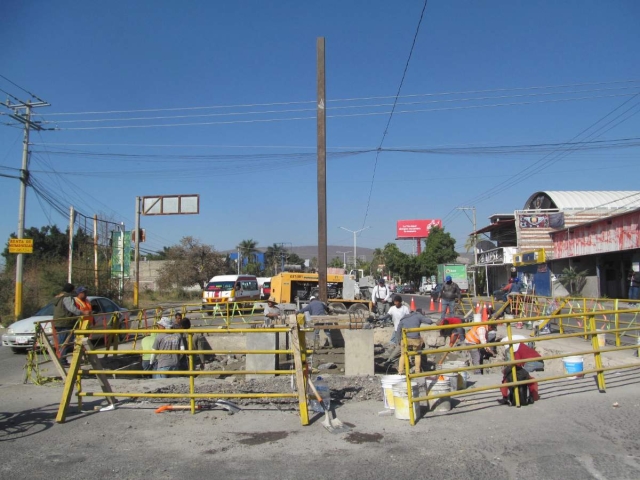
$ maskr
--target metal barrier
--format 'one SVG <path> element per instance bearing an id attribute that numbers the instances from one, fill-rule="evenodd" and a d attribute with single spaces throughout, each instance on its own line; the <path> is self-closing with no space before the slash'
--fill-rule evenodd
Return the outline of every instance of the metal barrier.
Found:
<path id="1" fill-rule="evenodd" d="M 600 392 L 606 392 L 604 372 L 640 367 L 640 363 L 636 363 L 611 367 L 603 367 L 601 354 L 616 351 L 639 349 L 638 345 L 617 346 L 609 348 L 599 346 L 597 335 L 604 331 L 597 329 L 595 316 L 600 315 L 613 316 L 620 312 L 615 310 L 584 312 L 582 316 L 588 319 L 588 327 L 586 331 L 536 337 L 536 342 L 588 336 L 592 348 L 575 352 L 543 356 L 530 359 L 515 359 L 513 345 L 532 341 L 528 340 L 513 340 L 512 324 L 521 321 L 520 319 L 505 319 L 482 322 L 465 323 L 465 327 L 497 325 L 506 324 L 508 341 L 482 344 L 480 348 L 499 346 L 508 347 L 511 360 L 481 365 L 474 365 L 449 369 L 436 370 L 435 375 L 439 376 L 444 374 L 498 367 L 511 367 L 512 378 L 516 379 L 516 366 L 534 361 L 557 359 L 575 355 L 594 355 L 595 369 L 582 370 L 581 374 L 595 373 L 597 378 L 597 386 Z M 414 379 L 433 376 L 435 372 L 410 373 L 410 357 L 420 355 L 448 354 L 446 352 L 461 352 L 479 349 L 478 345 L 469 345 L 412 351 L 408 351 L 407 333 L 459 328 L 461 325 L 437 325 L 433 326 L 402 330 L 403 352 L 400 361 L 404 362 L 405 368 L 409 405 L 419 402 L 454 396 L 468 395 L 479 392 L 544 382 L 575 376 L 575 373 L 534 378 L 527 380 L 507 382 L 494 385 L 458 390 L 453 392 L 433 394 L 429 392 L 424 397 L 414 397 L 411 384 Z M 551 318 L 557 320 L 572 318 L 576 314 L 558 314 Z M 611 329 L 608 332 L 627 332 L 638 328 L 627 327 Z M 410 424 L 414 426 L 416 420 L 413 408 L 409 408 Z M 550 316 L 529 317 L 530 321 L 546 321 Z M 519 392 L 514 388 L 515 406 L 520 406 Z M 640 309 L 633 309 L 631 313 L 640 313 Z"/>
<path id="2" fill-rule="evenodd" d="M 302 426 L 309 424 L 306 385 L 307 366 L 305 337 L 298 323 L 293 319 L 288 327 L 276 327 L 264 329 L 226 329 L 222 330 L 200 329 L 172 329 L 168 332 L 187 335 L 188 348 L 184 350 L 118 350 L 119 355 L 167 354 L 188 355 L 188 370 L 162 371 L 162 375 L 189 376 L 189 394 L 176 393 L 114 392 L 105 375 L 131 376 L 150 375 L 154 371 L 142 370 L 104 370 L 97 356 L 105 352 L 93 349 L 88 341 L 87 336 L 93 334 L 120 334 L 124 333 L 143 334 L 159 333 L 157 329 L 134 329 L 128 330 L 116 329 L 87 329 L 87 322 L 83 321 L 81 328 L 75 331 L 76 337 L 74 353 L 66 378 L 62 397 L 56 419 L 59 424 L 66 420 L 66 413 L 75 386 L 77 390 L 78 404 L 82 406 L 82 398 L 98 396 L 106 397 L 110 404 L 115 405 L 116 397 L 143 398 L 184 398 L 189 400 L 192 414 L 196 411 L 196 399 L 233 398 L 298 398 Z M 297 393 L 195 393 L 195 376 L 244 375 L 291 375 L 293 372 L 296 378 Z M 252 355 L 257 354 L 268 355 L 291 354 L 294 359 L 295 371 L 288 370 L 240 371 L 194 370 L 194 355 L 237 354 Z M 194 349 L 193 335 L 203 334 L 222 335 L 233 333 L 251 334 L 262 333 L 280 333 L 291 334 L 291 349 L 257 350 L 202 350 Z M 96 375 L 103 392 L 86 392 L 82 390 L 82 378 L 88 375 Z M 79 368 L 84 357 L 88 360 L 92 367 L 89 371 Z"/>

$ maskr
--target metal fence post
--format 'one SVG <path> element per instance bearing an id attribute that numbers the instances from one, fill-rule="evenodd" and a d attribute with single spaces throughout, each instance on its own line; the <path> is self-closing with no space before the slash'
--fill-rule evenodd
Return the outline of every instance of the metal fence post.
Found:
<path id="1" fill-rule="evenodd" d="M 511 361 L 515 361 L 515 357 L 514 350 L 512 342 L 512 330 L 511 321 L 508 321 L 507 326 L 507 334 L 510 344 L 509 346 L 510 358 Z M 517 408 L 520 408 L 519 386 L 515 386 L 517 387 L 512 387 L 514 392 L 514 397 L 515 403 Z M 512 382 L 518 382 L 516 373 L 517 369 L 515 364 L 511 366 L 512 376 Z"/>
<path id="2" fill-rule="evenodd" d="M 614 327 L 616 331 L 615 334 L 615 343 L 616 347 L 620 347 L 621 343 L 620 332 L 617 330 L 621 327 L 619 327 L 619 315 L 618 311 L 619 307 L 619 299 L 614 299 L 614 309 L 616 312 L 614 315 Z"/>
<path id="3" fill-rule="evenodd" d="M 595 313 L 590 315 L 590 325 L 592 346 L 594 353 L 594 360 L 595 366 L 597 370 L 597 380 L 598 388 L 601 393 L 606 393 L 606 388 L 602 362 L 600 349 L 598 342 L 596 324 Z"/>

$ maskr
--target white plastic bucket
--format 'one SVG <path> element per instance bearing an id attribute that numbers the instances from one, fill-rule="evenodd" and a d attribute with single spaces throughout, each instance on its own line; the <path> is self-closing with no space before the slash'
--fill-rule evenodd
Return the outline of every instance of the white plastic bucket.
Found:
<path id="1" fill-rule="evenodd" d="M 570 374 L 579 373 L 583 371 L 583 356 L 569 356 L 562 359 L 564 365 L 565 373 Z M 567 377 L 574 379 L 579 377 L 583 377 L 583 375 L 578 375 L 571 377 Z"/>
<path id="2" fill-rule="evenodd" d="M 451 383 L 447 380 L 439 380 L 427 385 L 427 394 L 438 394 L 451 392 Z M 431 411 L 451 411 L 451 397 L 443 397 L 435 399 L 429 401 L 429 406 Z"/>
<path id="3" fill-rule="evenodd" d="M 598 346 L 601 347 L 606 347 L 606 333 L 599 333 L 595 336 L 597 336 Z"/>
<path id="4" fill-rule="evenodd" d="M 482 314 L 480 313 L 474 313 L 473 316 L 473 321 L 476 322 L 481 322 L 482 320 Z"/>
<path id="5" fill-rule="evenodd" d="M 387 409 L 393 409 L 395 408 L 392 388 L 394 384 L 401 382 L 406 381 L 404 375 L 387 375 L 381 377 L 381 384 L 383 392 L 384 407 Z"/>
<path id="6" fill-rule="evenodd" d="M 410 406 L 407 389 L 406 381 L 398 382 L 392 387 L 393 393 L 393 400 L 395 408 L 394 413 L 396 419 L 406 420 L 410 420 Z M 418 419 L 420 416 L 420 402 L 414 402 L 412 406 L 413 406 L 414 419 Z M 419 387 L 417 382 L 413 381 L 411 382 L 412 390 L 412 397 L 419 397 Z"/>

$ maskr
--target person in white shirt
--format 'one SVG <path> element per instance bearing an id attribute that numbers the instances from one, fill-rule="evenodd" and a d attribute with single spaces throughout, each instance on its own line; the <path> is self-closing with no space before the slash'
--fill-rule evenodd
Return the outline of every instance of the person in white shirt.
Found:
<path id="1" fill-rule="evenodd" d="M 376 308 L 376 312 L 380 315 L 386 315 L 389 309 L 389 300 L 392 294 L 391 290 L 385 284 L 384 279 L 380 279 L 377 286 L 374 287 L 372 294 L 372 300 Z"/>
<path id="2" fill-rule="evenodd" d="M 394 344 L 399 344 L 398 330 L 398 326 L 403 317 L 409 314 L 410 310 L 407 306 L 402 304 L 402 297 L 399 295 L 395 295 L 393 298 L 394 305 L 390 307 L 388 313 L 381 320 L 385 320 L 391 318 L 393 322 L 394 330 L 392 337 L 390 342 Z"/>

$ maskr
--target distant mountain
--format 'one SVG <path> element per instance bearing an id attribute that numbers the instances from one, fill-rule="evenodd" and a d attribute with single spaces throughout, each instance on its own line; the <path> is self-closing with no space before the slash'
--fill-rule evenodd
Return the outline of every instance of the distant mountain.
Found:
<path id="1" fill-rule="evenodd" d="M 347 264 L 350 258 L 353 262 L 353 246 L 346 246 L 328 245 L 327 250 L 328 263 L 334 258 L 338 258 L 343 259 L 344 255 L 336 252 L 347 252 Z M 296 254 L 303 259 L 311 259 L 318 256 L 318 247 L 314 245 L 312 246 L 295 246 L 286 248 L 288 251 Z M 357 252 L 358 258 L 362 258 L 363 255 L 367 262 L 373 260 L 373 253 L 374 249 L 357 246 Z M 227 250 L 220 253 L 229 254 L 235 252 L 235 250 Z M 266 248 L 257 247 L 257 250 L 261 252 L 267 251 Z"/>

